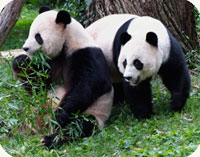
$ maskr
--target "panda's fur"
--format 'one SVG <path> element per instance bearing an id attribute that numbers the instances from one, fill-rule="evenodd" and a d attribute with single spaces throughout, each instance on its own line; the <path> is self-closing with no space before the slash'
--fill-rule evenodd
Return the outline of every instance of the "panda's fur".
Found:
<path id="1" fill-rule="evenodd" d="M 126 21 L 130 19 L 139 16 L 128 14 L 117 14 L 115 15 L 111 15 L 104 17 L 99 20 L 96 21 L 86 28 L 86 29 L 89 33 L 94 39 L 95 41 L 101 48 L 102 49 L 106 59 L 109 67 L 110 77 L 112 81 L 112 82 L 117 83 L 121 81 L 122 79 L 116 67 L 113 63 L 113 53 L 111 53 L 113 48 L 114 47 L 112 47 L 115 35 L 120 26 Z"/>
<path id="2" fill-rule="evenodd" d="M 99 46 L 101 47 L 109 65 L 110 75 L 112 82 L 123 82 L 123 88 L 124 92 L 119 94 L 124 94 L 126 102 L 129 103 L 132 111 L 137 118 L 144 118 L 148 117 L 153 113 L 153 109 L 151 89 L 150 81 L 152 76 L 158 73 L 161 77 L 165 86 L 167 87 L 171 94 L 171 99 L 170 106 L 174 111 L 180 110 L 183 108 L 189 95 L 190 87 L 190 77 L 182 49 L 180 45 L 162 23 L 158 20 L 147 16 L 139 17 L 133 15 L 121 14 L 119 15 L 111 15 L 98 20 L 92 24 L 86 29 L 91 35 Z"/>
<path id="3" fill-rule="evenodd" d="M 2 157 L 11 157 L 11 155 L 10 155 L 5 151 L 1 145 L 0 146 L 0 153 Z"/>
<path id="4" fill-rule="evenodd" d="M 82 113 L 86 114 L 90 114 L 93 115 L 96 119 L 98 123 L 103 128 L 106 121 L 109 117 L 111 112 L 112 106 L 112 99 L 111 99 L 113 96 L 113 89 L 109 94 L 105 94 L 97 99 L 89 108 Z M 61 100 L 63 99 L 64 95 L 67 91 L 67 90 L 64 86 L 60 86 L 55 89 L 55 92 L 49 92 L 47 96 L 48 98 L 48 100 L 52 101 L 47 104 L 52 105 L 53 109 L 53 111 L 57 111 L 56 110 L 59 106 Z"/>
<path id="5" fill-rule="evenodd" d="M 95 117 L 99 124 L 99 125 L 103 127 L 111 112 L 113 100 L 113 91 L 111 82 L 109 76 L 106 60 L 101 50 L 94 41 L 93 39 L 77 21 L 71 17 L 69 13 L 65 11 L 61 11 L 57 12 L 46 7 L 42 7 L 39 12 L 40 14 L 36 17 L 31 26 L 28 38 L 23 46 L 24 50 L 31 55 L 36 51 L 41 48 L 44 53 L 52 59 L 46 60 L 50 67 L 46 69 L 49 73 L 49 77 L 44 79 L 44 80 L 48 89 L 50 83 L 54 82 L 61 76 L 65 85 L 57 89 L 56 96 L 61 99 L 56 102 L 59 108 L 55 107 L 56 111 L 55 112 L 56 119 L 60 126 L 64 127 L 70 123 L 72 115 L 79 112 L 82 113 L 88 113 Z M 20 68 L 29 64 L 30 58 L 24 54 L 15 58 L 13 62 L 13 71 L 24 83 L 25 89 L 31 92 L 31 85 L 27 83 L 27 78 L 26 78 L 18 73 L 25 72 Z M 84 121 L 83 119 L 83 132 L 81 136 L 87 136 L 92 133 L 94 125 L 92 122 Z M 55 136 L 44 136 L 42 143 L 46 146 L 51 146 Z M 33 69 L 26 69 L 25 73 L 31 74 L 35 70 L 40 70 L 38 65 Z"/>
<path id="6" fill-rule="evenodd" d="M 97 45 L 91 37 L 84 29 L 80 23 L 78 22 L 68 14 L 64 11 L 57 12 L 53 10 L 49 10 L 48 12 L 44 12 L 39 14 L 32 24 L 30 28 L 30 30 L 28 38 L 23 46 L 23 49 L 30 54 L 34 53 L 36 51 L 41 47 L 43 52 L 50 57 L 53 58 L 59 55 L 63 48 L 63 45 L 66 44 L 67 50 L 67 54 L 65 55 L 69 55 L 83 48 L 92 47 L 98 47 Z M 66 18 L 64 17 L 69 18 L 65 25 L 64 23 L 63 25 L 62 21 L 57 23 L 57 25 L 55 20 L 58 13 L 62 14 L 60 18 Z M 38 43 L 37 39 L 36 34 L 39 34 L 39 36 L 43 35 L 42 38 L 42 44 Z M 65 40 L 68 39 L 70 40 Z M 53 45 L 54 47 L 51 46 Z"/>
<path id="7" fill-rule="evenodd" d="M 121 35 L 123 33 L 125 34 L 122 35 L 131 35 L 130 40 L 129 40 L 121 46 L 121 48 L 117 62 L 117 68 L 118 66 L 120 73 L 123 74 L 123 78 L 132 77 L 129 81 L 130 83 L 135 82 L 137 79 L 139 75 L 140 77 L 139 81 L 138 83 L 152 76 L 158 72 L 162 63 L 165 63 L 169 56 L 170 48 L 170 41 L 168 33 L 165 27 L 157 20 L 150 17 L 148 17 L 144 16 L 139 18 L 131 19 L 128 27 L 126 31 L 126 33 L 123 32 L 117 32 Z M 144 66 L 142 70 L 139 70 L 133 66 L 132 67 L 134 59 L 138 59 L 140 62 L 144 63 Z M 155 35 L 150 33 L 155 31 L 156 35 L 155 38 L 159 38 L 157 39 L 158 41 L 157 46 L 151 46 L 153 45 L 147 41 L 151 41 L 151 36 Z M 127 60 L 127 64 L 126 68 L 124 68 L 123 63 L 125 59 Z M 148 39 L 147 34 L 150 35 Z M 120 40 L 120 37 L 119 39 L 115 38 L 116 40 Z"/>

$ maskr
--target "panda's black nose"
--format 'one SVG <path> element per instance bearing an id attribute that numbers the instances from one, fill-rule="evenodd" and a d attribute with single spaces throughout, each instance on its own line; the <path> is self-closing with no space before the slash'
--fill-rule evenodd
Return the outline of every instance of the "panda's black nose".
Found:
<path id="1" fill-rule="evenodd" d="M 29 49 L 28 47 L 23 47 L 23 50 L 27 52 Z"/>
<path id="2" fill-rule="evenodd" d="M 127 80 L 129 80 L 133 77 L 123 77 Z"/>

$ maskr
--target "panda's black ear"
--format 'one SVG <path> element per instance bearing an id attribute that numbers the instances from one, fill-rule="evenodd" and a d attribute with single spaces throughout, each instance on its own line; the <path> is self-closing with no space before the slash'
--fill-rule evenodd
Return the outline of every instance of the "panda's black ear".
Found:
<path id="1" fill-rule="evenodd" d="M 130 36 L 127 32 L 123 32 L 120 36 L 119 40 L 120 40 L 121 45 L 125 45 L 131 38 L 131 34 Z"/>
<path id="2" fill-rule="evenodd" d="M 157 35 L 153 32 L 148 32 L 146 36 L 146 41 L 151 45 L 157 47 L 158 45 L 158 39 Z"/>
<path id="3" fill-rule="evenodd" d="M 52 9 L 47 6 L 41 6 L 39 10 L 39 14 L 40 14 L 47 11 L 51 10 Z"/>
<path id="4" fill-rule="evenodd" d="M 71 15 L 66 11 L 62 10 L 60 11 L 59 11 L 56 18 L 56 22 L 57 24 L 62 23 L 63 23 L 66 28 L 66 25 L 70 23 L 71 21 Z"/>

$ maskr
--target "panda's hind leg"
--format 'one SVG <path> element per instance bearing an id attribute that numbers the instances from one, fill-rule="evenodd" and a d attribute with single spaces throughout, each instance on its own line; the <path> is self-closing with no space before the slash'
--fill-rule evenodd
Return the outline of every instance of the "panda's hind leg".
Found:
<path id="1" fill-rule="evenodd" d="M 49 149 L 56 147 L 60 147 L 61 146 L 65 143 L 72 142 L 72 141 L 80 138 L 87 137 L 93 134 L 98 127 L 94 116 L 90 115 L 88 116 L 83 115 L 79 115 L 78 118 L 76 118 L 68 125 L 62 130 L 62 132 L 61 134 L 61 130 L 59 130 L 55 133 L 47 136 L 43 136 L 41 140 L 41 144 Z M 78 128 L 80 129 L 77 129 Z"/>
<path id="2" fill-rule="evenodd" d="M 171 46 L 169 54 L 169 56 L 166 62 L 162 64 L 160 69 L 159 70 L 158 74 L 160 75 L 165 86 L 167 87 L 171 94 L 171 99 L 170 106 L 172 110 L 176 111 L 180 111 L 184 106 L 188 97 L 189 97 L 190 87 L 191 86 L 190 79 L 189 71 L 188 70 L 185 59 L 184 54 L 180 45 L 179 44 L 169 32 L 168 32 L 170 40 Z"/>
<path id="3" fill-rule="evenodd" d="M 189 97 L 190 87 L 190 79 L 189 74 L 186 68 L 185 70 L 177 69 L 174 66 L 174 70 L 168 71 L 167 69 L 159 73 L 165 86 L 167 87 L 170 92 L 171 96 L 171 100 L 170 105 L 171 109 L 175 111 L 180 111 L 184 106 L 188 97 Z"/>
<path id="4" fill-rule="evenodd" d="M 136 86 L 134 87 L 132 86 L 128 83 L 124 81 L 124 90 L 125 98 L 126 102 L 130 105 L 131 110 L 136 118 L 141 119 L 146 118 L 150 118 L 151 114 L 153 114 L 153 109 L 152 98 L 151 89 L 150 80 L 152 79 L 148 79 L 140 83 Z"/>

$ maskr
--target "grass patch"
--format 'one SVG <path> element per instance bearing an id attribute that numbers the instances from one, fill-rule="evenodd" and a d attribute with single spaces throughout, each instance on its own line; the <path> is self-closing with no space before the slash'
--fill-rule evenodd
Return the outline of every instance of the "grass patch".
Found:
<path id="1" fill-rule="evenodd" d="M 176 113 L 171 112 L 168 106 L 169 98 L 169 94 L 159 79 L 155 79 L 152 84 L 155 109 L 155 114 L 151 119 L 139 121 L 133 117 L 127 105 L 125 107 L 119 106 L 115 106 L 111 116 L 107 123 L 106 127 L 94 135 L 90 137 L 78 140 L 64 145 L 59 149 L 51 150 L 47 150 L 40 145 L 40 138 L 43 134 L 30 134 L 32 133 L 20 134 L 17 133 L 17 128 L 24 120 L 27 115 L 20 113 L 25 110 L 35 98 L 28 96 L 20 84 L 20 82 L 12 77 L 11 64 L 10 60 L 0 59 L 0 79 L 2 80 L 0 84 L 0 102 L 1 106 L 0 113 L 0 122 L 4 123 L 3 127 L 0 128 L 0 140 L 3 147 L 13 156 L 56 156 L 109 156 L 156 156 L 186 156 L 195 150 L 200 142 L 200 128 L 199 123 L 200 119 L 199 114 L 200 116 L 200 79 L 199 81 L 200 74 L 192 76 L 192 87 L 191 95 L 184 109 L 181 113 L 176 112 Z M 44 134 L 48 133 L 47 130 Z"/>

